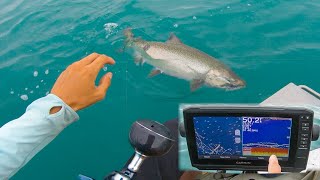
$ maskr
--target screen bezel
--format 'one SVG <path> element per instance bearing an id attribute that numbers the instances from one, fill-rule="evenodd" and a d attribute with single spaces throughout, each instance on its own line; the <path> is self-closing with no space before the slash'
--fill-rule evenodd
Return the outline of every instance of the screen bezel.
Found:
<path id="1" fill-rule="evenodd" d="M 262 117 L 271 117 L 288 118 L 292 118 L 291 135 L 290 141 L 289 156 L 287 161 L 279 160 L 279 164 L 284 167 L 294 167 L 295 163 L 295 159 L 297 152 L 298 141 L 299 131 L 299 120 L 300 114 L 295 111 L 283 111 L 283 109 L 267 108 L 260 108 L 262 107 L 254 108 L 231 108 L 226 107 L 222 109 L 212 109 L 190 108 L 183 111 L 184 116 L 184 120 L 187 137 L 187 141 L 189 152 L 190 158 L 193 165 L 214 165 L 212 166 L 222 165 L 227 168 L 229 166 L 231 167 L 236 166 L 240 167 L 244 165 L 239 165 L 239 162 L 249 162 L 244 166 L 267 167 L 268 165 L 268 160 L 254 160 L 232 159 L 199 159 L 198 156 L 196 143 L 194 126 L 193 119 L 195 117 L 205 116 L 220 117 L 226 117 L 230 116 L 239 117 L 245 116 Z"/>

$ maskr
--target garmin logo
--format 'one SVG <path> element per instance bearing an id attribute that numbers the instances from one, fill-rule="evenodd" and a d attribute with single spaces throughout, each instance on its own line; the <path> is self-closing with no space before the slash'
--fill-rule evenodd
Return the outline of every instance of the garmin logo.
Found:
<path id="1" fill-rule="evenodd" d="M 252 162 L 238 161 L 236 161 L 236 164 L 243 165 L 248 165 L 252 164 Z"/>

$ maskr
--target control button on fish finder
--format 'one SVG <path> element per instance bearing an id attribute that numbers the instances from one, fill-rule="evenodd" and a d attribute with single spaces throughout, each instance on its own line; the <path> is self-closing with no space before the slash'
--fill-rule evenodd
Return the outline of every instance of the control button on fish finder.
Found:
<path id="1" fill-rule="evenodd" d="M 239 159 L 247 159 L 247 157 L 240 156 Z"/>
<path id="2" fill-rule="evenodd" d="M 306 118 L 304 116 L 300 116 L 300 119 L 304 120 Z"/>
<path id="3" fill-rule="evenodd" d="M 308 138 L 303 138 L 302 136 L 301 140 L 304 141 L 308 141 Z"/>
<path id="4" fill-rule="evenodd" d="M 307 145 L 300 145 L 300 148 L 307 148 Z"/>
<path id="5" fill-rule="evenodd" d="M 308 132 L 309 131 L 309 127 L 302 127 L 302 131 L 307 131 Z"/>
<path id="6" fill-rule="evenodd" d="M 308 138 L 308 134 L 301 134 L 302 137 L 307 138 Z"/>
<path id="7" fill-rule="evenodd" d="M 306 145 L 307 143 L 307 141 L 301 141 L 302 146 L 303 145 Z"/>
<path id="8" fill-rule="evenodd" d="M 230 156 L 220 156 L 221 159 L 230 159 Z"/>
<path id="9" fill-rule="evenodd" d="M 309 123 L 302 123 L 302 126 L 305 127 L 309 127 Z"/>
<path id="10" fill-rule="evenodd" d="M 310 116 L 307 116 L 305 117 L 307 121 L 308 120 L 310 119 Z"/>

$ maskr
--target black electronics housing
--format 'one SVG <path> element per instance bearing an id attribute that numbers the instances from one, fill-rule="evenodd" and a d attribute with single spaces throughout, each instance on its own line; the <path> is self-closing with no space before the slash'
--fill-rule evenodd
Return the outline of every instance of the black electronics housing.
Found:
<path id="1" fill-rule="evenodd" d="M 252 171 L 267 171 L 268 163 L 268 159 L 260 159 L 252 160 L 228 158 L 216 159 L 203 159 L 198 157 L 195 133 L 194 123 L 193 121 L 194 117 L 206 116 L 215 117 L 242 117 L 246 116 L 259 117 L 269 117 L 290 118 L 292 119 L 290 139 L 289 157 L 285 160 L 278 159 L 282 168 L 282 172 L 300 172 L 306 169 L 310 148 L 314 113 L 310 110 L 302 108 L 265 107 L 259 106 L 234 107 L 226 106 L 205 106 L 203 107 L 191 107 L 183 109 L 184 123 L 187 143 L 191 162 L 193 167 L 195 167 L 201 170 L 229 170 Z"/>

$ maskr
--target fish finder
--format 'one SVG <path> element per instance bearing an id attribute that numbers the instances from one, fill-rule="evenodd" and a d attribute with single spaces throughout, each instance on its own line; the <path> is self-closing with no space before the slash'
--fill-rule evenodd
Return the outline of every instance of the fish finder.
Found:
<path id="1" fill-rule="evenodd" d="M 313 111 L 302 108 L 293 108 L 252 106 L 248 107 L 211 106 L 209 107 L 191 107 L 183 109 L 183 114 L 186 137 L 191 163 L 193 166 L 201 170 L 230 170 L 253 171 L 266 171 L 268 166 L 268 160 L 271 155 L 276 155 L 282 168 L 282 172 L 299 172 L 306 169 L 310 148 L 313 124 Z"/>

